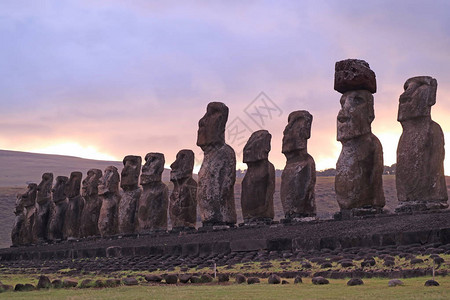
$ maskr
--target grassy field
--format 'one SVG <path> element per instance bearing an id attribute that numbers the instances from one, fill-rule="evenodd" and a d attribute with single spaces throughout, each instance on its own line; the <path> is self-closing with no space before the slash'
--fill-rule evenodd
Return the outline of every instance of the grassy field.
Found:
<path id="1" fill-rule="evenodd" d="M 110 300 L 117 299 L 233 299 L 449 299 L 450 291 L 450 277 L 442 277 L 436 278 L 441 285 L 437 287 L 425 287 L 424 283 L 428 278 L 422 278 L 403 279 L 404 286 L 388 287 L 388 279 L 366 279 L 364 285 L 351 287 L 346 285 L 347 279 L 337 280 L 330 280 L 330 284 L 321 286 L 313 285 L 308 277 L 300 284 L 293 284 L 293 280 L 289 279 L 290 284 L 284 285 L 269 285 L 266 279 L 262 279 L 260 284 L 251 285 L 245 284 L 238 285 L 234 283 L 220 284 L 215 283 L 207 284 L 186 284 L 170 285 L 162 284 L 156 285 L 146 284 L 130 287 L 123 286 L 115 288 L 97 289 L 55 289 L 26 292 L 7 292 L 0 294 L 0 299 L 106 299 Z"/>

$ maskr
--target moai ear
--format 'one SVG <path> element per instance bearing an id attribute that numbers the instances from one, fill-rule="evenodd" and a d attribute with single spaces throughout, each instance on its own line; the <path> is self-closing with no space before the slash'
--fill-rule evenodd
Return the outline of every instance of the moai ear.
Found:
<path id="1" fill-rule="evenodd" d="M 428 95 L 427 102 L 428 106 L 431 106 L 435 104 L 436 103 L 437 85 L 437 80 L 433 78 L 432 78 L 430 82 L 429 94 Z"/>

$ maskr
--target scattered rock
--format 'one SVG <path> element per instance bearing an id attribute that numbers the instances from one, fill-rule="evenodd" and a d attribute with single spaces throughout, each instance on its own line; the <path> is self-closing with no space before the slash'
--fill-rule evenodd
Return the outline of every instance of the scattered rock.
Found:
<path id="1" fill-rule="evenodd" d="M 413 258 L 415 259 L 411 259 L 410 262 L 412 264 L 417 264 L 425 262 L 421 259 L 419 258 Z"/>
<path id="2" fill-rule="evenodd" d="M 55 288 L 61 288 L 63 287 L 63 283 L 62 280 L 58 279 L 56 279 L 52 281 L 52 287 Z"/>
<path id="3" fill-rule="evenodd" d="M 439 286 L 439 283 L 437 281 L 433 280 L 427 280 L 424 285 L 427 286 Z"/>
<path id="4" fill-rule="evenodd" d="M 192 283 L 202 283 L 202 281 L 200 277 L 198 276 L 191 276 L 190 281 Z"/>
<path id="5" fill-rule="evenodd" d="M 98 288 L 102 288 L 106 286 L 105 282 L 103 280 L 99 279 L 94 282 L 94 287 Z"/>
<path id="6" fill-rule="evenodd" d="M 229 280 L 229 275 L 227 274 L 218 274 L 218 282 L 228 282 Z"/>
<path id="7" fill-rule="evenodd" d="M 35 290 L 35 286 L 31 284 L 27 283 L 28 284 L 19 284 L 21 283 L 17 284 L 16 285 L 14 290 L 17 291 L 31 291 Z"/>
<path id="8" fill-rule="evenodd" d="M 247 279 L 247 283 L 249 284 L 253 284 L 260 283 L 260 279 L 256 277 L 250 277 Z"/>
<path id="9" fill-rule="evenodd" d="M 145 280 L 147 280 L 149 282 L 160 282 L 162 281 L 162 277 L 158 275 L 149 274 L 151 275 L 145 275 Z"/>
<path id="10" fill-rule="evenodd" d="M 165 276 L 165 282 L 168 284 L 176 284 L 178 281 L 178 276 L 175 274 L 169 274 Z"/>
<path id="11" fill-rule="evenodd" d="M 123 279 L 122 280 L 123 284 L 128 286 L 132 286 L 137 285 L 139 284 L 136 278 L 132 277 L 128 277 Z"/>
<path id="12" fill-rule="evenodd" d="M 286 280 L 282 280 L 281 284 L 288 284 L 290 283 Z"/>
<path id="13" fill-rule="evenodd" d="M 300 276 L 296 276 L 294 280 L 294 284 L 303 283 L 302 278 Z"/>
<path id="14" fill-rule="evenodd" d="M 120 279 L 113 278 L 111 279 L 107 279 L 105 283 L 105 286 L 110 287 L 115 287 L 120 285 L 121 283 Z"/>
<path id="15" fill-rule="evenodd" d="M 38 289 L 47 289 L 51 287 L 51 283 L 50 279 L 46 276 L 45 275 L 41 275 L 40 274 L 39 279 L 37 286 Z"/>
<path id="16" fill-rule="evenodd" d="M 349 286 L 363 285 L 365 283 L 359 278 L 354 278 L 350 279 L 347 283 L 348 287 Z"/>
<path id="17" fill-rule="evenodd" d="M 393 279 L 389 281 L 388 284 L 389 287 L 401 286 L 405 284 L 400 280 L 398 279 Z"/>
<path id="18" fill-rule="evenodd" d="M 70 278 L 68 279 L 64 279 L 63 282 L 63 286 L 64 288 L 68 288 L 77 287 L 78 283 L 76 280 Z"/>
<path id="19" fill-rule="evenodd" d="M 318 277 L 313 277 L 312 279 L 312 283 L 316 285 L 330 284 L 329 283 L 329 281 L 325 278 L 321 276 L 316 276 Z"/>
<path id="20" fill-rule="evenodd" d="M 246 282 L 246 278 L 245 276 L 241 274 L 237 274 L 235 277 L 235 282 L 239 284 L 245 283 Z"/>
<path id="21" fill-rule="evenodd" d="M 361 263 L 361 267 L 364 267 L 375 266 L 376 262 L 374 259 L 367 259 L 362 262 Z"/>
<path id="22" fill-rule="evenodd" d="M 192 276 L 193 275 L 187 274 L 183 274 L 179 276 L 179 279 L 180 283 L 188 283 Z"/>
<path id="23" fill-rule="evenodd" d="M 80 284 L 80 288 L 89 288 L 93 287 L 92 281 L 93 282 L 91 279 L 84 279 Z"/>
<path id="24" fill-rule="evenodd" d="M 208 283 L 213 281 L 213 277 L 211 275 L 207 274 L 203 274 L 201 277 L 202 284 L 203 283 Z"/>
<path id="25" fill-rule="evenodd" d="M 306 262 L 302 263 L 302 268 L 310 269 L 312 266 L 309 262 Z"/>
<path id="26" fill-rule="evenodd" d="M 268 283 L 271 284 L 279 284 L 281 283 L 281 279 L 280 276 L 276 275 L 277 274 L 273 274 L 268 277 Z"/>

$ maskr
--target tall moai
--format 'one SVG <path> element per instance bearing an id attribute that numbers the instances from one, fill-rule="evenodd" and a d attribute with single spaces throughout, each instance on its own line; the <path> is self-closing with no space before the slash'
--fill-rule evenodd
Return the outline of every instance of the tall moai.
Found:
<path id="1" fill-rule="evenodd" d="M 314 158 L 307 153 L 307 142 L 311 135 L 311 129 L 313 117 L 308 111 L 302 110 L 290 112 L 288 119 L 288 123 L 283 133 L 282 152 L 285 156 L 287 160 L 286 165 L 282 173 L 281 179 L 280 196 L 285 217 L 285 220 L 300 220 L 306 218 L 314 218 L 316 215 L 315 192 L 316 174 Z"/>
<path id="2" fill-rule="evenodd" d="M 162 182 L 162 174 L 164 170 L 165 159 L 163 153 L 148 153 L 145 157 L 145 163 L 142 168 L 142 172 L 140 182 L 143 188 L 142 194 L 139 200 L 138 209 L 138 232 L 143 233 L 152 231 L 167 230 L 168 222 L 167 216 L 168 212 L 168 203 L 169 191 L 167 185 Z"/>
<path id="3" fill-rule="evenodd" d="M 24 237 L 24 244 L 30 244 L 34 242 L 33 233 L 33 227 L 35 222 L 36 208 L 37 184 L 33 183 L 29 183 L 27 187 L 27 191 L 21 195 L 22 200 L 21 201 L 23 205 L 25 210 Z"/>
<path id="4" fill-rule="evenodd" d="M 135 232 L 137 225 L 137 212 L 138 204 L 142 191 L 138 185 L 141 168 L 142 160 L 140 156 L 127 155 L 123 160 L 124 167 L 121 173 L 121 180 L 120 185 L 122 189 L 120 202 L 118 208 L 118 229 L 120 234 L 131 234 Z"/>
<path id="5" fill-rule="evenodd" d="M 51 211 L 48 232 L 49 240 L 54 241 L 59 241 L 65 238 L 64 230 L 65 217 L 68 206 L 67 193 L 67 186 L 70 179 L 66 176 L 57 176 L 56 178 L 54 187 L 52 189 L 52 199 L 54 204 Z"/>
<path id="6" fill-rule="evenodd" d="M 21 246 L 25 244 L 25 238 L 26 231 L 25 224 L 26 214 L 22 199 L 22 195 L 18 194 L 16 198 L 14 214 L 15 214 L 14 223 L 12 228 L 11 235 L 12 246 L 17 247 L 17 246 Z"/>
<path id="7" fill-rule="evenodd" d="M 37 193 L 36 204 L 35 219 L 33 227 L 33 240 L 38 243 L 44 242 L 48 240 L 48 228 L 50 216 L 51 211 L 53 206 L 53 202 L 51 199 L 51 193 L 53 181 L 53 173 L 45 173 L 42 175 L 42 179 L 40 183 L 37 187 Z"/>
<path id="8" fill-rule="evenodd" d="M 192 177 L 194 162 L 194 151 L 185 149 L 179 151 L 176 156 L 176 160 L 171 165 L 170 179 L 174 185 L 174 188 L 170 196 L 169 207 L 169 212 L 172 228 L 176 230 L 191 229 L 195 228 L 197 219 L 197 182 Z"/>
<path id="9" fill-rule="evenodd" d="M 408 79 L 404 85 L 404 92 L 399 97 L 398 120 L 402 126 L 403 130 L 397 149 L 396 184 L 399 205 L 395 210 L 399 212 L 408 211 L 417 211 L 433 209 L 444 209 L 448 207 L 447 201 L 448 197 L 444 173 L 444 159 L 445 155 L 444 142 L 444 137 L 441 127 L 431 119 L 431 108 L 436 102 L 437 80 L 429 76 L 419 76 Z"/>
<path id="10" fill-rule="evenodd" d="M 247 164 L 248 168 L 241 185 L 241 205 L 244 222 L 245 224 L 262 222 L 263 223 L 271 223 L 274 217 L 273 197 L 275 189 L 275 169 L 272 163 L 269 162 L 268 155 L 271 149 L 271 134 L 266 130 L 258 130 L 252 134 L 244 147 L 243 154 L 243 162 Z"/>
<path id="11" fill-rule="evenodd" d="M 83 237 L 96 236 L 100 235 L 98 227 L 98 222 L 101 206 L 102 204 L 98 194 L 98 187 L 100 179 L 102 176 L 102 171 L 99 169 L 91 169 L 87 172 L 87 176 L 82 182 L 82 186 L 81 193 L 84 203 L 84 207 L 81 215 L 80 228 L 80 236 Z"/>
<path id="12" fill-rule="evenodd" d="M 198 182 L 197 199 L 199 206 L 200 214 L 203 226 L 210 226 L 219 225 L 234 226 L 237 218 L 235 206 L 234 191 L 234 187 L 236 176 L 236 157 L 233 149 L 225 143 L 225 130 L 229 109 L 224 103 L 218 102 L 212 102 L 208 104 L 206 114 L 199 121 L 199 126 L 197 140 L 197 146 L 201 147 L 204 153 L 203 161 L 198 176 Z"/>
<path id="13" fill-rule="evenodd" d="M 119 185 L 120 177 L 117 168 L 113 166 L 108 166 L 104 171 L 103 175 L 99 182 L 98 189 L 98 193 L 101 203 L 101 207 L 98 222 L 98 228 L 101 236 L 109 236 L 114 235 L 118 233 L 118 203 L 120 202 Z"/>
<path id="14" fill-rule="evenodd" d="M 68 205 L 65 216 L 64 225 L 64 237 L 68 239 L 76 239 L 80 237 L 81 216 L 84 206 L 84 202 L 81 196 L 80 192 L 82 177 L 82 172 L 71 172 L 69 180 L 67 184 L 66 191 L 68 199 Z"/>
<path id="15" fill-rule="evenodd" d="M 338 203 L 340 207 L 342 217 L 349 217 L 367 214 L 380 213 L 385 204 L 382 178 L 383 168 L 383 152 L 381 143 L 371 130 L 371 124 L 375 117 L 374 110 L 374 99 L 372 94 L 376 92 L 376 81 L 375 74 L 370 68 L 369 64 L 363 60 L 347 59 L 336 63 L 334 89 L 342 94 L 340 101 L 341 107 L 337 117 L 337 140 L 342 143 L 342 150 L 336 165 L 335 188 Z"/>

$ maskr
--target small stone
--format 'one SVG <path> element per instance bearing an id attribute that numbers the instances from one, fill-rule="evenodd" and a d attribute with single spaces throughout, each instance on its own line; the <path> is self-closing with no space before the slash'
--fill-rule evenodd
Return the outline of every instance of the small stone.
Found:
<path id="1" fill-rule="evenodd" d="M 276 275 L 277 274 L 273 274 L 268 277 L 268 283 L 271 284 L 279 284 L 281 283 L 281 279 L 280 276 Z"/>
<path id="2" fill-rule="evenodd" d="M 178 281 L 178 276 L 175 274 L 169 274 L 165 276 L 165 282 L 168 284 L 176 284 Z"/>
<path id="3" fill-rule="evenodd" d="M 340 262 L 341 266 L 345 268 L 354 266 L 353 262 L 349 260 L 345 260 Z"/>
<path id="4" fill-rule="evenodd" d="M 183 274 L 179 276 L 179 279 L 180 283 L 188 283 L 192 276 L 193 275 L 187 274 Z"/>
<path id="5" fill-rule="evenodd" d="M 102 288 L 106 286 L 106 284 L 103 280 L 99 279 L 94 282 L 94 287 L 98 288 Z"/>
<path id="6" fill-rule="evenodd" d="M 112 287 L 119 286 L 121 283 L 120 279 L 114 278 L 110 279 L 107 279 L 105 283 L 105 286 L 110 287 Z"/>
<path id="7" fill-rule="evenodd" d="M 296 276 L 294 280 L 294 284 L 303 283 L 302 278 L 300 276 Z"/>
<path id="8" fill-rule="evenodd" d="M 282 285 L 287 284 L 288 284 L 290 283 L 286 280 L 282 280 L 281 283 Z"/>
<path id="9" fill-rule="evenodd" d="M 427 286 L 439 286 L 439 283 L 437 281 L 433 280 L 427 280 L 424 285 Z"/>
<path id="10" fill-rule="evenodd" d="M 253 284 L 260 283 L 260 279 L 256 277 L 250 277 L 247 279 L 247 283 L 249 284 Z"/>
<path id="11" fill-rule="evenodd" d="M 198 276 L 191 276 L 190 281 L 192 283 L 202 283 L 202 281 L 200 277 Z"/>
<path id="12" fill-rule="evenodd" d="M 322 268 L 331 268 L 332 267 L 332 263 L 328 262 L 326 262 L 322 264 L 321 267 Z"/>
<path id="13" fill-rule="evenodd" d="M 362 285 L 365 283 L 359 278 L 353 278 L 351 279 L 347 282 L 348 287 L 349 286 Z"/>
<path id="14" fill-rule="evenodd" d="M 224 274 L 220 273 L 222 274 L 218 274 L 218 282 L 228 282 L 229 280 L 229 276 L 228 274 Z"/>
<path id="15" fill-rule="evenodd" d="M 367 259 L 362 262 L 361 263 L 361 267 L 365 267 L 374 266 L 376 263 L 377 262 L 373 259 Z"/>
<path id="16" fill-rule="evenodd" d="M 302 268 L 304 268 L 308 269 L 312 268 L 312 266 L 309 262 L 306 262 L 302 263 Z"/>
<path id="17" fill-rule="evenodd" d="M 145 280 L 147 280 L 149 282 L 160 282 L 162 281 L 162 277 L 158 275 L 149 274 L 151 275 L 145 275 Z"/>
<path id="18" fill-rule="evenodd" d="M 139 284 L 136 278 L 132 277 L 126 277 L 128 278 L 124 278 L 122 281 L 124 285 L 131 286 L 137 285 Z"/>
<path id="19" fill-rule="evenodd" d="M 239 284 L 244 283 L 246 282 L 246 278 L 245 276 L 241 274 L 237 274 L 235 277 L 235 282 Z"/>
<path id="20" fill-rule="evenodd" d="M 389 287 L 401 286 L 405 284 L 400 280 L 398 279 L 393 279 L 389 281 L 388 284 Z"/>
<path id="21" fill-rule="evenodd" d="M 329 281 L 325 278 L 321 276 L 316 276 L 318 277 L 313 277 L 312 279 L 312 283 L 316 285 L 320 285 L 329 284 Z"/>
<path id="22" fill-rule="evenodd" d="M 419 264 L 424 262 L 423 260 L 418 258 L 413 258 L 415 259 L 411 259 L 410 262 L 412 264 Z"/>
<path id="23" fill-rule="evenodd" d="M 80 284 L 80 288 L 91 288 L 93 286 L 92 283 L 93 281 L 90 279 L 84 279 Z"/>
<path id="24" fill-rule="evenodd" d="M 68 279 L 63 280 L 63 287 L 66 288 L 77 287 L 78 283 L 76 280 L 70 278 Z"/>
<path id="25" fill-rule="evenodd" d="M 53 283 L 51 283 L 53 288 L 61 288 L 63 287 L 63 283 L 62 280 L 58 279 L 56 279 L 51 282 Z"/>
<path id="26" fill-rule="evenodd" d="M 37 286 L 38 289 L 47 289 L 51 287 L 51 283 L 50 279 L 46 276 L 44 275 L 40 275 L 39 280 Z"/>
<path id="27" fill-rule="evenodd" d="M 211 275 L 207 274 L 203 274 L 201 277 L 201 281 L 204 283 L 208 283 L 213 281 L 213 277 Z"/>

